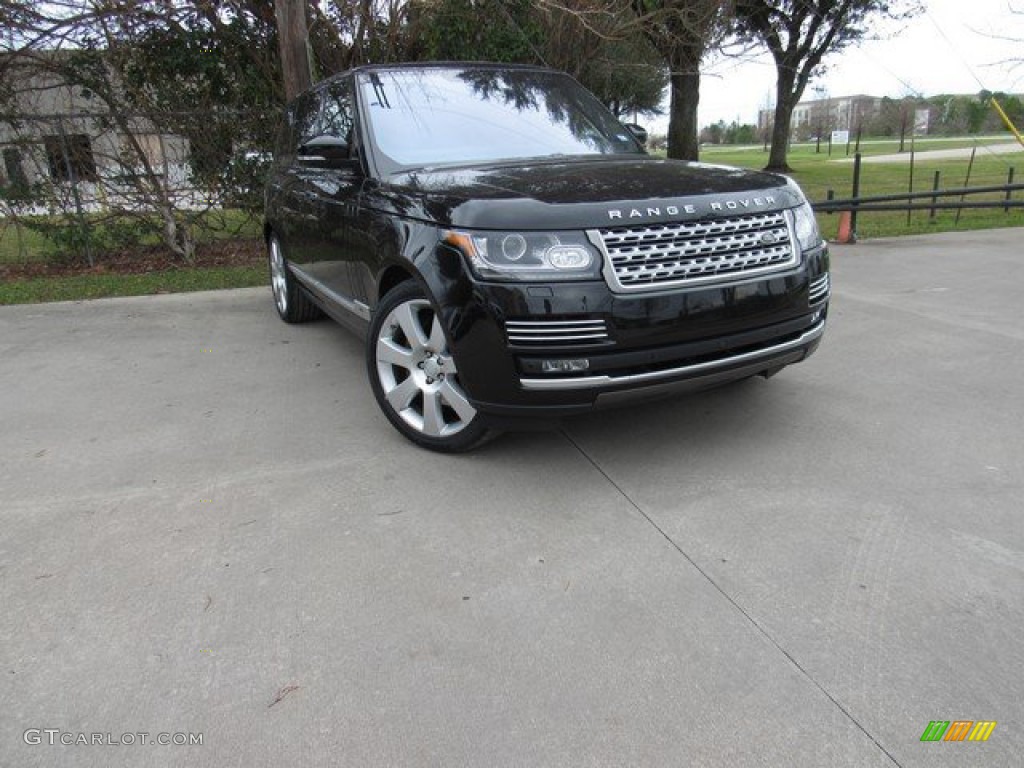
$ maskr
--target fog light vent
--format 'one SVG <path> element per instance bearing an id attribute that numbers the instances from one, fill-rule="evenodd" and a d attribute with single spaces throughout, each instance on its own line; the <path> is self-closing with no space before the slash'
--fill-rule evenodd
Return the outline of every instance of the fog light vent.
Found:
<path id="1" fill-rule="evenodd" d="M 579 359 L 542 360 L 541 365 L 541 369 L 543 373 L 572 373 L 583 372 L 589 369 L 589 360 L 584 357 Z"/>
<path id="2" fill-rule="evenodd" d="M 592 343 L 603 343 L 609 341 L 608 333 L 604 320 L 598 319 L 585 319 L 581 320 L 510 320 L 506 322 L 506 330 L 510 344 L 522 346 L 543 345 L 574 345 Z"/>
<path id="3" fill-rule="evenodd" d="M 809 288 L 808 301 L 809 305 L 814 305 L 824 301 L 829 297 L 830 289 L 830 281 L 829 274 L 825 273 L 812 281 Z"/>

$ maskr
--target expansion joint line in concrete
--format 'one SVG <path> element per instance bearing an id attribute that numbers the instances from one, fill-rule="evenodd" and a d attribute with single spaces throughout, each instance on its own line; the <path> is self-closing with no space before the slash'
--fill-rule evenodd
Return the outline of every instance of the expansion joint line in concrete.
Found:
<path id="1" fill-rule="evenodd" d="M 898 768 L 903 768 L 894 757 L 841 702 L 805 669 L 788 650 L 721 586 L 634 500 L 568 432 L 563 429 L 561 433 L 572 446 L 593 466 L 630 506 L 636 510 L 647 522 L 656 531 L 750 624 L 774 647 L 858 729 Z"/>

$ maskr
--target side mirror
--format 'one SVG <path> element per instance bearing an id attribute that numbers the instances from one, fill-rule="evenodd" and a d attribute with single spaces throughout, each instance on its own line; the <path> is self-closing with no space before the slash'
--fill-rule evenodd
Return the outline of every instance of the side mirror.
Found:
<path id="1" fill-rule="evenodd" d="M 349 143 L 343 139 L 327 135 L 322 135 L 313 138 L 298 147 L 297 156 L 300 162 L 332 166 L 351 159 L 351 152 Z"/>
<path id="2" fill-rule="evenodd" d="M 648 137 L 648 133 L 645 128 L 637 124 L 625 124 L 625 126 L 639 143 L 645 147 Z"/>

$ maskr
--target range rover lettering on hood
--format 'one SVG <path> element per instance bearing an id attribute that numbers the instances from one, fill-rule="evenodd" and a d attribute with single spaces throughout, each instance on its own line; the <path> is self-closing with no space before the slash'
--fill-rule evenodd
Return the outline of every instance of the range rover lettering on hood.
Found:
<path id="1" fill-rule="evenodd" d="M 683 204 L 681 205 L 670 205 L 662 207 L 654 207 L 623 209 L 612 209 L 608 210 L 609 219 L 629 219 L 679 215 L 680 214 L 696 214 L 700 212 L 695 204 Z M 710 202 L 706 207 L 706 212 L 712 212 L 730 210 L 738 210 L 775 205 L 777 200 L 772 196 L 757 197 Z"/>

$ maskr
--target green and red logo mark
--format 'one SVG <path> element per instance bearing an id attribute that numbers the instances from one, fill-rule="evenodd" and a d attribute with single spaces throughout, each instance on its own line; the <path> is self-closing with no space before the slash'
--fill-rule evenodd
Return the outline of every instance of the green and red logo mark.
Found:
<path id="1" fill-rule="evenodd" d="M 998 723 L 994 721 L 930 721 L 920 739 L 922 741 L 932 742 L 937 741 L 987 741 Z"/>

